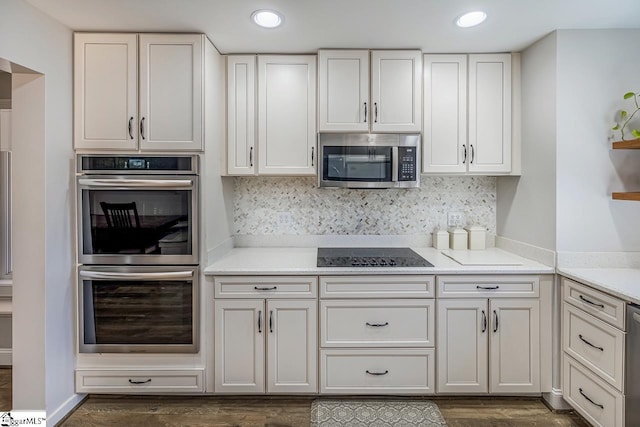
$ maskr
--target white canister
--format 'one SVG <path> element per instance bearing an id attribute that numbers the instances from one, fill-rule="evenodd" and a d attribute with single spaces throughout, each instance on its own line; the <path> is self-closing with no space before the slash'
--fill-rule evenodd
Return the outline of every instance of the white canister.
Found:
<path id="1" fill-rule="evenodd" d="M 482 250 L 486 249 L 486 228 L 478 225 L 474 225 L 472 226 L 466 227 L 468 234 L 468 249 L 473 250 Z"/>
<path id="2" fill-rule="evenodd" d="M 457 228 L 449 231 L 449 244 L 451 249 L 456 250 L 463 250 L 467 249 L 467 231 L 461 228 Z"/>
<path id="3" fill-rule="evenodd" d="M 439 250 L 449 249 L 449 234 L 446 230 L 442 229 L 436 229 L 432 235 L 432 239 L 433 247 Z"/>

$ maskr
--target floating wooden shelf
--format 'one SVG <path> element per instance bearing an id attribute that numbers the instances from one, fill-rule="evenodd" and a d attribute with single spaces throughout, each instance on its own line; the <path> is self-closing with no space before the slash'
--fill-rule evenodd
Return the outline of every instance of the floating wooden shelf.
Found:
<path id="1" fill-rule="evenodd" d="M 640 201 L 640 192 L 614 192 L 611 197 L 615 200 L 623 200 L 636 201 Z"/>
<path id="2" fill-rule="evenodd" d="M 613 142 L 612 147 L 614 149 L 640 149 L 640 138 L 637 139 L 622 141 Z"/>

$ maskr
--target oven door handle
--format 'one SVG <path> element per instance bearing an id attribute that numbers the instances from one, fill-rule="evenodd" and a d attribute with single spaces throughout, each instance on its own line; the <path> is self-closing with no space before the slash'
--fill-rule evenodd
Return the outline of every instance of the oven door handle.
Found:
<path id="1" fill-rule="evenodd" d="M 89 187 L 111 188 L 120 187 L 128 187 L 143 188 L 147 187 L 176 188 L 193 188 L 193 180 L 189 179 L 172 179 L 168 180 L 148 179 L 122 179 L 118 178 L 108 179 L 97 179 L 81 178 L 77 180 L 79 185 Z"/>
<path id="2" fill-rule="evenodd" d="M 115 272 L 82 271 L 81 271 L 79 273 L 81 278 L 96 280 L 147 280 L 170 279 L 178 280 L 183 279 L 192 279 L 194 275 L 194 271 L 182 271 L 160 272 L 133 273 Z"/>

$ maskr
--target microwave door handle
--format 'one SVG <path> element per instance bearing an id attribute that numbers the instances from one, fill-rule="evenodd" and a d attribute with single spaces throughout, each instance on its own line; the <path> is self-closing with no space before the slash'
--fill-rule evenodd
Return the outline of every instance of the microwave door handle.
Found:
<path id="1" fill-rule="evenodd" d="M 392 165 L 392 175 L 391 180 L 396 183 L 399 179 L 398 154 L 398 146 L 393 146 L 392 149 L 391 161 Z"/>
<path id="2" fill-rule="evenodd" d="M 118 187 L 130 187 L 143 188 L 147 187 L 178 188 L 189 188 L 193 186 L 193 180 L 189 179 L 158 180 L 156 179 L 122 179 L 118 178 L 110 179 L 98 179 L 80 178 L 78 180 L 78 184 L 83 186 L 92 187 L 111 188 Z"/>
<path id="3" fill-rule="evenodd" d="M 160 272 L 135 273 L 113 272 L 84 271 L 80 271 L 79 276 L 86 279 L 99 280 L 155 280 L 170 279 L 175 280 L 188 279 L 192 279 L 194 275 L 194 271 L 182 271 Z"/>

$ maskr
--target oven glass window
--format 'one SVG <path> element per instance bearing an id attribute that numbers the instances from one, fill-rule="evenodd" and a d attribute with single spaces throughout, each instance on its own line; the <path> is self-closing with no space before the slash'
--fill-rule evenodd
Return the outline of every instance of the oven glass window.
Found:
<path id="1" fill-rule="evenodd" d="M 127 254 L 192 255 L 192 190 L 91 190 L 82 190 L 82 199 L 83 251 L 84 255 L 103 254 Z"/>
<path id="2" fill-rule="evenodd" d="M 331 181 L 352 181 L 375 182 L 388 182 L 392 180 L 391 147 L 354 147 L 324 146 L 323 171 L 323 179 Z"/>
<path id="3" fill-rule="evenodd" d="M 101 281 L 84 280 L 83 284 L 84 344 L 140 345 L 184 344 L 188 345 L 193 343 L 193 282 L 177 281 Z"/>

